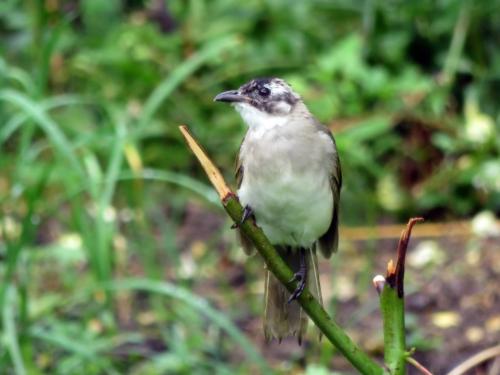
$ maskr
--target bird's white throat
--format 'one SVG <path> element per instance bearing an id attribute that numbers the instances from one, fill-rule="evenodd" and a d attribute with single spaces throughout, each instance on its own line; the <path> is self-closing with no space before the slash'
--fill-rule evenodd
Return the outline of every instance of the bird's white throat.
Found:
<path id="1" fill-rule="evenodd" d="M 288 108 L 281 108 L 280 112 L 271 114 L 260 110 L 246 103 L 235 103 L 234 107 L 240 114 L 244 121 L 251 130 L 257 134 L 262 134 L 271 129 L 285 125 L 289 118 L 289 113 L 292 107 L 288 104 L 283 102 L 282 106 L 288 106 Z"/>

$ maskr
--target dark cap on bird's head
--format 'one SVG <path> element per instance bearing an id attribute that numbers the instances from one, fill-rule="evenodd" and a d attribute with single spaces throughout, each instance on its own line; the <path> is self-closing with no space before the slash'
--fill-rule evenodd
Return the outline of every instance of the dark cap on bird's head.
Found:
<path id="1" fill-rule="evenodd" d="M 217 101 L 230 103 L 236 106 L 250 106 L 260 111 L 266 112 L 269 114 L 279 114 L 288 113 L 299 100 L 300 102 L 300 96 L 294 92 L 288 84 L 283 80 L 279 78 L 256 78 L 243 85 L 239 89 L 222 92 L 213 99 Z"/>

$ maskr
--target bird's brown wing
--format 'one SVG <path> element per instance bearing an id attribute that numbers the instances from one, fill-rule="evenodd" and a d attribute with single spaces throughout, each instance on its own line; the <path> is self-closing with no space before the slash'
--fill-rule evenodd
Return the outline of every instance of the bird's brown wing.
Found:
<path id="1" fill-rule="evenodd" d="M 240 229 L 237 229 L 237 233 L 244 251 L 247 255 L 251 255 L 254 254 L 255 250 L 251 241 L 242 233 Z M 243 178 L 244 170 L 243 166 L 239 157 L 239 151 L 238 154 L 236 161 L 236 170 L 235 175 L 238 189 L 240 188 Z"/>
<path id="2" fill-rule="evenodd" d="M 318 240 L 320 249 L 322 253 L 326 258 L 330 257 L 332 253 L 337 251 L 338 247 L 339 204 L 341 187 L 342 185 L 342 174 L 340 162 L 336 147 L 335 141 L 330 131 L 322 125 L 317 128 L 322 132 L 328 134 L 331 138 L 335 148 L 335 152 L 331 160 L 331 165 L 330 182 L 333 200 L 333 209 L 331 222 L 328 229 Z"/>

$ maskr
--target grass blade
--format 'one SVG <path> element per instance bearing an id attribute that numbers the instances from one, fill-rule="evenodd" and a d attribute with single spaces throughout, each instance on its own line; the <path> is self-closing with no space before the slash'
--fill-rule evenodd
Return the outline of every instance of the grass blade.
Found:
<path id="1" fill-rule="evenodd" d="M 46 112 L 54 109 L 66 106 L 73 105 L 79 105 L 91 103 L 85 101 L 78 96 L 74 95 L 63 95 L 61 96 L 56 96 L 40 102 L 40 106 L 42 110 Z M 0 145 L 4 143 L 12 134 L 22 126 L 24 122 L 28 120 L 30 117 L 27 113 L 21 112 L 11 117 L 0 130 Z"/>
<path id="2" fill-rule="evenodd" d="M 142 114 L 138 121 L 138 125 L 136 130 L 136 134 L 140 135 L 144 133 L 144 129 L 150 121 L 162 103 L 182 82 L 207 61 L 211 60 L 218 54 L 227 49 L 236 45 L 237 39 L 232 37 L 217 40 L 204 46 L 200 51 L 194 54 L 177 68 L 164 80 L 160 83 L 146 101 Z"/>
<path id="3" fill-rule="evenodd" d="M 142 173 L 138 174 L 130 172 L 125 172 L 121 173 L 119 178 L 122 180 L 136 179 L 138 178 L 146 180 L 160 181 L 170 183 L 187 189 L 199 195 L 209 202 L 219 207 L 220 205 L 218 196 L 213 189 L 209 186 L 187 175 L 169 171 L 165 171 L 148 168 L 142 171 Z"/>
<path id="4" fill-rule="evenodd" d="M 31 337 L 44 341 L 53 346 L 59 347 L 66 351 L 75 355 L 96 365 L 107 373 L 116 375 L 120 374 L 111 365 L 108 359 L 100 357 L 98 353 L 107 351 L 113 344 L 109 342 L 98 343 L 92 343 L 92 345 L 85 341 L 75 340 L 75 337 L 71 337 L 52 330 L 43 329 L 39 327 L 33 327 L 30 331 Z"/>
<path id="5" fill-rule="evenodd" d="M 192 293 L 188 290 L 167 282 L 153 281 L 148 279 L 132 278 L 119 280 L 107 285 L 108 288 L 116 290 L 141 290 L 164 295 L 180 300 L 207 317 L 215 324 L 226 332 L 239 346 L 251 360 L 261 368 L 264 373 L 271 372 L 265 360 L 257 351 L 253 345 L 229 319 L 223 314 L 215 309 L 204 299 Z"/>
<path id="6" fill-rule="evenodd" d="M 27 374 L 20 350 L 15 320 L 15 312 L 14 310 L 17 304 L 16 301 L 16 290 L 13 285 L 9 285 L 6 292 L 6 302 L 3 307 L 2 316 L 4 331 L 3 340 L 6 346 L 14 367 L 14 371 L 16 375 L 25 375 Z"/>
<path id="7" fill-rule="evenodd" d="M 78 173 L 82 181 L 85 181 L 85 175 L 83 169 L 78 160 L 69 141 L 66 138 L 57 125 L 46 113 L 39 104 L 34 102 L 24 95 L 14 90 L 7 89 L 0 91 L 0 99 L 10 103 L 20 108 L 41 127 L 50 139 L 55 147 L 67 160 L 74 171 Z"/>

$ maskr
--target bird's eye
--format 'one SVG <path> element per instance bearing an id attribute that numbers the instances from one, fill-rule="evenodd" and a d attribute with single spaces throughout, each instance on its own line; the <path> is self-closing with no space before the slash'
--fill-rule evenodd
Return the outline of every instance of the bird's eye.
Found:
<path id="1" fill-rule="evenodd" d="M 259 94 L 264 97 L 266 97 L 270 95 L 270 91 L 269 88 L 265 87 L 260 87 L 258 90 Z"/>

